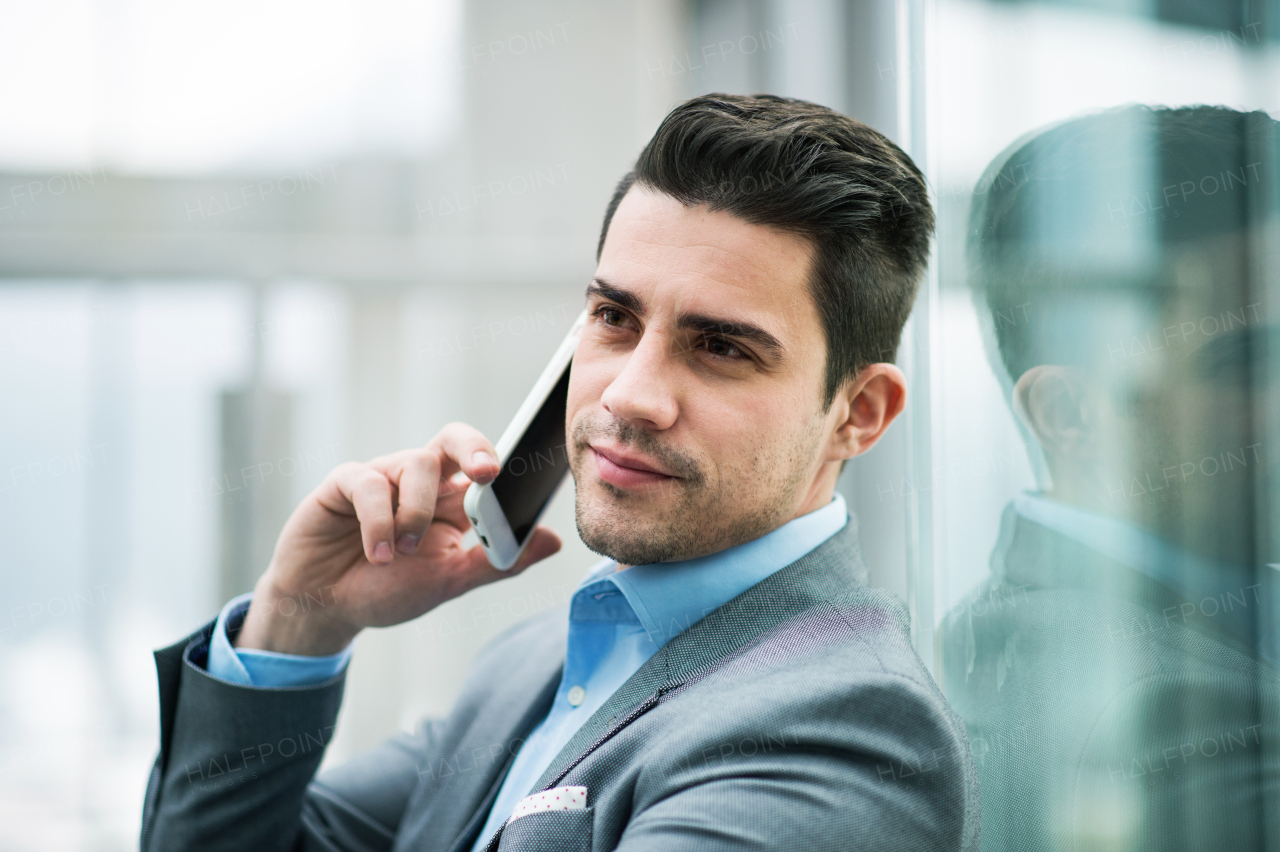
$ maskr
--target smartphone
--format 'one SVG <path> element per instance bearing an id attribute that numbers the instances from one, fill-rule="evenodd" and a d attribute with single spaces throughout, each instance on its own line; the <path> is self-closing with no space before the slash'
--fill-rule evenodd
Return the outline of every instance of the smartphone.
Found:
<path id="1" fill-rule="evenodd" d="M 464 498 L 464 510 L 491 564 L 499 570 L 508 570 L 516 562 L 569 470 L 568 448 L 566 438 L 566 412 L 570 365 L 588 315 L 585 309 L 578 317 L 532 390 L 495 446 L 501 468 L 497 478 L 485 485 L 471 483 Z"/>

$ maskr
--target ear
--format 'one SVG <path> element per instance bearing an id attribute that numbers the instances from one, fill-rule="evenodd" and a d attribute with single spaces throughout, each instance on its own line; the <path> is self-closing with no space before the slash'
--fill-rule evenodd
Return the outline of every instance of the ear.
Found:
<path id="1" fill-rule="evenodd" d="M 1052 455 L 1078 458 L 1088 456 L 1096 422 L 1083 377 L 1076 368 L 1054 365 L 1040 365 L 1027 370 L 1017 381 L 1013 390 L 1013 406 L 1015 413 L 1034 435 L 1043 448 Z"/>
<path id="2" fill-rule="evenodd" d="M 854 377 L 832 404 L 837 408 L 839 421 L 832 437 L 826 461 L 840 461 L 864 453 L 876 443 L 896 417 L 903 411 L 906 399 L 906 381 L 901 369 L 890 363 L 878 363 L 867 366 Z"/>

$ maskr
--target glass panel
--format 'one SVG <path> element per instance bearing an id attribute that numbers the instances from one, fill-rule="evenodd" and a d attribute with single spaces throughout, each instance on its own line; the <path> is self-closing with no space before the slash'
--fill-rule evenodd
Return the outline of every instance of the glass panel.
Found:
<path id="1" fill-rule="evenodd" d="M 935 652 L 937 678 L 968 726 L 981 783 L 984 849 L 1265 849 L 1280 843 L 1276 574 L 1277 257 L 1274 250 L 1280 128 L 1273 119 L 1279 54 L 1260 16 L 1205 17 L 1188 4 L 1128 5 L 1122 14 L 1076 4 L 1016 4 L 941 0 L 929 31 L 929 130 L 940 213 L 937 296 L 932 315 L 934 408 Z"/>

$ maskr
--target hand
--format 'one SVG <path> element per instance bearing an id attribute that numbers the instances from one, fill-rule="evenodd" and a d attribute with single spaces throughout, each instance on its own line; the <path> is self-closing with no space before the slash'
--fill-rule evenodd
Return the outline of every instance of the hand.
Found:
<path id="1" fill-rule="evenodd" d="M 235 646 L 319 657 L 339 652 L 365 627 L 389 626 L 411 620 L 476 587 L 511 576 L 561 549 L 561 538 L 548 527 L 539 526 L 517 564 L 505 572 L 492 568 L 479 544 L 465 551 L 460 543 L 470 525 L 463 508 L 463 497 L 470 482 L 488 483 L 499 473 L 495 449 L 478 430 L 457 422 L 444 427 L 424 448 L 403 451 L 361 463 L 340 464 L 294 511 L 281 532 L 270 565 L 256 585 L 254 597 Z"/>

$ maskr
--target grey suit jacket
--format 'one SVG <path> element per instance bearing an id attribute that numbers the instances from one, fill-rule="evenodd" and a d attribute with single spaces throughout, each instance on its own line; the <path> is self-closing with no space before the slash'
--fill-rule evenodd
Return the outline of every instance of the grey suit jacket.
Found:
<path id="1" fill-rule="evenodd" d="M 905 610 L 892 594 L 868 588 L 852 521 L 818 548 L 728 602 L 669 642 L 620 687 L 553 760 L 535 789 L 581 784 L 589 788 L 586 810 L 532 813 L 508 824 L 488 846 L 498 850 L 636 850 L 797 849 L 971 850 L 977 847 L 979 814 L 976 780 L 963 725 L 944 700 L 909 643 Z M 202 668 L 211 626 L 156 654 L 161 696 L 161 747 L 147 788 L 141 844 L 142 850 L 431 850 L 467 852 L 474 843 L 519 745 L 550 709 L 564 660 L 567 614 L 563 608 L 527 620 L 498 638 L 478 657 L 453 711 L 444 720 L 432 720 L 312 780 L 337 716 L 343 685 L 341 676 L 311 687 L 247 688 L 212 679 Z"/>
<path id="2" fill-rule="evenodd" d="M 1147 576 L 1011 511 L 1005 515 L 990 579 L 947 616 L 943 626 L 940 677 L 950 699 L 968 724 L 983 795 L 983 847 L 986 852 L 1125 850 L 1262 852 L 1280 847 L 1280 677 L 1225 628 L 1228 617 L 1257 615 L 1259 602 L 1247 588 L 1234 589 L 1234 599 L 1213 597 L 1189 602 Z"/>

